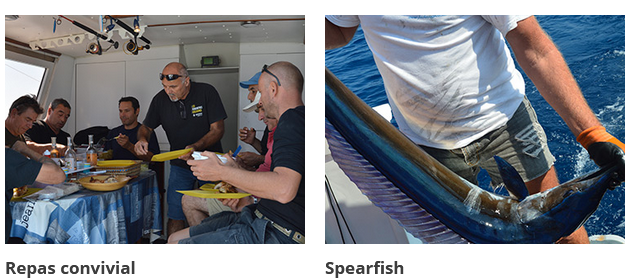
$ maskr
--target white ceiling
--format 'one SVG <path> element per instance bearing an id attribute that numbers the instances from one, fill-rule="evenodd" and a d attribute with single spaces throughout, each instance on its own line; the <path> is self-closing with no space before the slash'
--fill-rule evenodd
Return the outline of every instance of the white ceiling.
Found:
<path id="1" fill-rule="evenodd" d="M 185 44 L 212 43 L 251 43 L 274 42 L 290 42 L 303 43 L 305 36 L 305 15 L 140 15 L 140 26 L 146 26 L 142 35 L 151 42 L 151 47 Z M 88 32 L 75 25 L 62 17 L 60 25 L 55 25 L 56 19 L 60 19 L 58 15 L 20 15 L 17 20 L 10 21 L 5 19 L 5 37 L 27 44 L 39 41 L 38 45 L 43 46 L 42 41 L 67 41 L 66 45 L 59 46 L 49 42 L 46 46 L 50 50 L 70 56 L 75 57 L 90 55 L 85 52 L 89 44 L 95 42 L 94 35 L 85 36 Z M 109 36 L 105 31 L 100 32 L 99 15 L 64 15 L 69 19 L 84 25 L 97 32 Z M 130 39 L 123 39 L 120 34 L 124 30 L 117 24 L 115 30 L 111 36 L 112 40 L 120 43 L 118 49 L 111 48 L 108 52 L 122 51 L 124 44 Z M 112 15 L 131 27 L 136 17 Z M 260 25 L 250 28 L 243 28 L 240 23 L 247 20 L 259 21 Z M 81 43 L 75 44 L 69 38 L 74 35 L 84 38 Z M 102 48 L 106 48 L 111 44 L 101 40 Z M 110 24 L 110 19 L 105 19 L 104 27 Z M 147 43 L 138 40 L 139 46 Z"/>

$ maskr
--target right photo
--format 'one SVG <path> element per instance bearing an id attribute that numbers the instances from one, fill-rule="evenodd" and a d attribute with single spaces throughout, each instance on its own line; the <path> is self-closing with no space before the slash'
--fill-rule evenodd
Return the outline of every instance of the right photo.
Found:
<path id="1" fill-rule="evenodd" d="M 625 15 L 467 15 L 325 15 L 325 186 L 325 243 L 330 244 L 500 244 L 548 243 L 593 244 L 623 244 L 625 237 Z"/>

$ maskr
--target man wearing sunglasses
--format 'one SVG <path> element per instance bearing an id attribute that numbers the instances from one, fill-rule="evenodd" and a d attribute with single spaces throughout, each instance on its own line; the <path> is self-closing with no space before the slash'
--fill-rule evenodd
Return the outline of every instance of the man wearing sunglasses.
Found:
<path id="1" fill-rule="evenodd" d="M 197 151 L 223 152 L 220 140 L 224 133 L 224 120 L 227 116 L 218 92 L 211 84 L 192 82 L 184 65 L 175 62 L 167 65 L 159 75 L 163 88 L 152 100 L 145 119 L 138 132 L 138 141 L 134 146 L 137 154 L 142 155 L 147 154 L 149 137 L 153 130 L 159 126 L 163 127 L 167 135 L 171 151 L 190 148 Z M 185 227 L 185 216 L 183 212 L 181 203 L 182 195 L 175 190 L 192 190 L 196 180 L 185 160 L 191 157 L 191 153 L 170 161 L 171 167 L 167 192 L 168 213 L 167 233 L 171 234 Z"/>
<path id="2" fill-rule="evenodd" d="M 205 180 L 221 180 L 229 183 L 242 190 L 261 198 L 258 203 L 244 207 L 239 213 L 231 212 L 218 213 L 206 219 L 200 224 L 178 232 L 170 236 L 169 243 L 305 243 L 305 237 L 305 124 L 305 107 L 302 100 L 303 76 L 299 69 L 289 62 L 279 62 L 264 68 L 258 83 L 261 94 L 261 102 L 266 117 L 278 119 L 273 141 L 271 159 L 271 169 L 267 172 L 252 172 L 239 168 L 233 159 L 228 159 L 225 165 L 212 153 L 202 153 L 210 159 L 187 161 L 196 177 Z"/>

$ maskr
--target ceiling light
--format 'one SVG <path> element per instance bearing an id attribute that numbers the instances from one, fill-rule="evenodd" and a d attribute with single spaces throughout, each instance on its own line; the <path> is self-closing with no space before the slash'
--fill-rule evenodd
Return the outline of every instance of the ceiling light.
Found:
<path id="1" fill-rule="evenodd" d="M 138 15 L 134 21 L 134 32 L 136 33 L 140 33 L 141 29 L 140 31 L 139 18 L 139 17 Z"/>
<path id="2" fill-rule="evenodd" d="M 245 21 L 241 23 L 241 26 L 245 28 L 250 28 L 259 26 L 262 23 L 259 21 Z"/>
<path id="3" fill-rule="evenodd" d="M 14 21 L 18 19 L 19 17 L 19 15 L 5 15 L 5 21 Z"/>

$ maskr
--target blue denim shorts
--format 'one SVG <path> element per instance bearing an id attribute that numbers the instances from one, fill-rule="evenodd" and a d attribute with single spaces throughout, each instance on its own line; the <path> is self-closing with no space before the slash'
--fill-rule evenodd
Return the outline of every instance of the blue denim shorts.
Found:
<path id="1" fill-rule="evenodd" d="M 189 233 L 190 237 L 179 241 L 180 244 L 264 244 L 295 243 L 288 237 L 282 234 L 273 228 L 270 221 L 256 217 L 253 211 L 253 207 L 249 206 L 243 208 L 241 212 L 237 213 L 230 211 L 225 211 L 211 216 L 202 221 L 200 224 L 189 228 Z"/>
<path id="2" fill-rule="evenodd" d="M 546 136 L 528 99 L 526 97 L 506 125 L 489 133 L 465 147 L 451 150 L 444 150 L 421 146 L 425 151 L 461 177 L 477 185 L 477 175 L 484 168 L 489 174 L 494 186 L 503 182 L 493 156 L 498 156 L 509 162 L 518 172 L 525 182 L 530 181 L 543 175 L 553 166 L 555 159 L 548 148 Z"/>
<path id="3" fill-rule="evenodd" d="M 183 194 L 176 192 L 178 190 L 194 190 L 195 182 L 198 181 L 200 185 L 206 183 L 197 179 L 189 169 L 171 165 L 171 168 L 169 178 L 169 183 L 167 189 L 167 199 L 168 209 L 167 214 L 168 218 L 176 220 L 184 220 L 186 219 L 182 209 L 182 202 L 181 202 Z"/>

